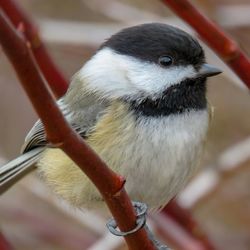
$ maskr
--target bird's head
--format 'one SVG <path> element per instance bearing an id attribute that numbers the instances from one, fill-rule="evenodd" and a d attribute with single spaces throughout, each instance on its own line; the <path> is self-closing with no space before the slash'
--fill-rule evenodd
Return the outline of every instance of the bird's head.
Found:
<path id="1" fill-rule="evenodd" d="M 90 89 L 104 97 L 110 99 L 122 99 L 133 104 L 135 107 L 143 103 L 148 103 L 152 106 L 180 106 L 180 110 L 186 106 L 204 106 L 206 102 L 205 94 L 206 90 L 206 78 L 221 73 L 221 71 L 205 62 L 204 52 L 198 41 L 185 32 L 169 25 L 158 23 L 150 23 L 136 26 L 124 29 L 113 36 L 104 43 L 96 53 L 83 67 L 77 75 L 78 81 L 84 82 Z"/>

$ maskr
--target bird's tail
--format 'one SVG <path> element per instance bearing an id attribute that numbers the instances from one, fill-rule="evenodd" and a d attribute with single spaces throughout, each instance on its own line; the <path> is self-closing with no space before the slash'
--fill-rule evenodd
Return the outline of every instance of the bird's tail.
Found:
<path id="1" fill-rule="evenodd" d="M 21 155 L 17 158 L 9 162 L 5 165 L 0 167 L 0 194 L 4 193 L 4 192 L 14 184 L 20 179 L 35 168 L 35 164 L 40 157 L 41 153 L 44 149 L 43 147 L 39 147 L 31 150 Z"/>

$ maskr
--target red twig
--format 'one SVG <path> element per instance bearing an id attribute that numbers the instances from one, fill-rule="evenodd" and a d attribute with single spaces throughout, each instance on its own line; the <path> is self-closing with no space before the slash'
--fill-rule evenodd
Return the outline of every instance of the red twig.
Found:
<path id="1" fill-rule="evenodd" d="M 196 30 L 199 35 L 231 68 L 241 79 L 250 89 L 250 60 L 243 52 L 239 47 L 235 41 L 234 41 L 217 25 L 207 18 L 198 10 L 187 0 L 161 0 L 179 16 Z"/>
<path id="2" fill-rule="evenodd" d="M 200 226 L 199 225 L 193 218 L 192 215 L 189 210 L 183 208 L 174 200 L 172 200 L 172 201 L 168 203 L 166 207 L 162 210 L 162 213 L 166 215 L 164 216 L 169 216 L 181 226 L 182 230 L 186 230 L 188 234 L 189 234 L 196 238 L 196 240 L 200 242 L 200 244 L 204 247 L 201 249 L 211 250 L 215 249 L 213 245 L 212 245 Z"/>
<path id="3" fill-rule="evenodd" d="M 0 249 L 3 250 L 11 250 L 13 249 L 9 242 L 8 241 L 5 237 L 1 232 L 0 230 Z"/>
<path id="4" fill-rule="evenodd" d="M 185 230 L 184 226 L 183 228 L 179 223 L 177 223 L 175 219 L 167 214 L 163 215 L 164 214 L 155 214 L 153 218 L 153 219 L 156 223 L 156 228 L 159 232 L 161 236 L 163 236 L 166 241 L 175 249 L 188 250 L 212 250 L 215 248 L 210 248 L 200 241 L 191 233 Z"/>
<path id="5" fill-rule="evenodd" d="M 54 93 L 57 97 L 61 97 L 66 91 L 68 86 L 67 82 L 55 65 L 53 61 L 49 55 L 46 48 L 42 42 L 38 33 L 38 29 L 32 23 L 26 15 L 20 8 L 14 0 L 0 0 L 0 6 L 5 13 L 11 21 L 14 26 L 21 32 L 23 33 L 26 39 L 30 46 L 36 60 L 44 76 L 48 82 Z"/>
<path id="6" fill-rule="evenodd" d="M 15 69 L 21 82 L 23 87 L 28 95 L 34 106 L 46 129 L 47 138 L 50 142 L 63 150 L 82 170 L 89 177 L 99 190 L 115 219 L 119 227 L 123 231 L 127 231 L 133 229 L 136 223 L 136 218 L 132 204 L 124 188 L 125 180 L 110 170 L 102 160 L 94 153 L 77 133 L 73 131 L 63 116 L 56 104 L 54 99 L 41 76 L 28 47 L 22 38 L 16 31 L 0 9 L 0 41 L 5 52 Z M 141 229 L 132 235 L 125 237 L 127 243 L 130 249 L 156 249 L 148 238 L 145 230 Z"/>

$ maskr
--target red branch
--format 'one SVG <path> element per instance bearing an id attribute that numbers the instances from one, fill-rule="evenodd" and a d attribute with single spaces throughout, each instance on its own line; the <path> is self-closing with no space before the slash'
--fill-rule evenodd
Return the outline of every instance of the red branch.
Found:
<path id="1" fill-rule="evenodd" d="M 153 220 L 156 224 L 156 228 L 159 233 L 174 249 L 197 250 L 212 250 L 215 248 L 210 248 L 194 236 L 192 232 L 190 232 L 186 231 L 184 227 L 178 223 L 177 223 L 175 219 L 167 214 L 163 215 L 155 214 L 153 218 Z"/>
<path id="2" fill-rule="evenodd" d="M 130 200 L 124 188 L 125 180 L 120 176 L 116 174 L 110 169 L 106 165 L 83 140 L 76 132 L 72 130 L 57 106 L 55 100 L 43 79 L 36 65 L 28 47 L 24 40 L 19 35 L 0 9 L 0 41 L 7 56 L 13 65 L 23 86 L 35 109 L 42 121 L 46 129 L 47 138 L 50 142 L 63 150 L 80 168 L 92 181 L 96 186 L 102 195 L 115 219 L 119 227 L 123 231 L 127 231 L 133 229 L 136 224 L 136 218 L 134 210 Z M 136 250 L 143 249 L 156 249 L 148 238 L 145 230 L 141 229 L 132 235 L 125 237 L 127 243 L 130 249 Z"/>
<path id="3" fill-rule="evenodd" d="M 9 242 L 8 241 L 2 233 L 0 230 L 0 249 L 3 250 L 11 250 L 13 249 Z"/>
<path id="4" fill-rule="evenodd" d="M 198 10 L 187 0 L 161 0 L 179 16 L 196 30 L 200 37 L 221 57 L 224 62 L 228 64 L 231 69 L 237 74 L 246 85 L 250 88 L 250 60 L 243 52 L 239 47 L 236 42 L 231 39 L 225 32 L 214 23 L 206 17 Z"/>
<path id="5" fill-rule="evenodd" d="M 38 33 L 38 29 L 32 23 L 26 15 L 17 4 L 14 0 L 0 0 L 0 6 L 15 27 L 22 32 L 24 36 L 29 44 L 36 60 L 44 76 L 48 82 L 54 93 L 58 97 L 60 97 L 66 92 L 68 84 L 67 82 L 55 65 L 53 61 L 49 55 L 46 48 L 42 42 Z"/>
<path id="6" fill-rule="evenodd" d="M 191 213 L 188 209 L 185 209 L 178 204 L 175 200 L 170 201 L 167 205 L 162 211 L 163 214 L 168 217 L 169 216 L 177 223 L 181 226 L 182 230 L 185 230 L 187 234 L 189 234 L 198 241 L 199 241 L 202 248 L 203 249 L 211 250 L 215 249 L 200 226 L 194 219 Z"/>

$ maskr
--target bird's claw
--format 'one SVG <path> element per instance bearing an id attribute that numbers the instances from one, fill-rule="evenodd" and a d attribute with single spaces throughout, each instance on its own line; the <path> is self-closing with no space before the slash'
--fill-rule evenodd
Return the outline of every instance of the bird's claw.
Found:
<path id="1" fill-rule="evenodd" d="M 131 230 L 126 232 L 122 232 L 118 230 L 117 229 L 117 224 L 113 218 L 108 221 L 107 223 L 107 227 L 109 231 L 113 234 L 117 236 L 127 236 L 136 232 L 142 228 L 145 227 L 145 229 L 147 233 L 149 238 L 154 244 L 157 250 L 171 250 L 166 246 L 161 244 L 155 237 L 146 224 L 147 207 L 148 206 L 144 203 L 133 201 L 132 203 L 134 208 L 136 212 L 136 216 L 137 218 L 136 222 L 136 226 L 135 228 Z"/>
<path id="2" fill-rule="evenodd" d="M 134 208 L 136 212 L 136 218 L 137 216 L 136 223 L 136 227 L 131 230 L 126 232 L 122 232 L 116 229 L 117 228 L 117 224 L 113 218 L 110 219 L 106 224 L 109 231 L 113 234 L 117 236 L 123 236 L 123 237 L 134 233 L 143 228 L 146 223 L 147 206 L 145 203 L 137 202 L 132 202 Z"/>

